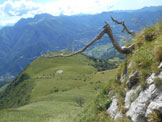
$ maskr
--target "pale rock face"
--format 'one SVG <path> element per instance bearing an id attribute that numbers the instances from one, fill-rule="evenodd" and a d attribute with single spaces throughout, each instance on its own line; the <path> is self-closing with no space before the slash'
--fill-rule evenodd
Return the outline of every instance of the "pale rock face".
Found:
<path id="1" fill-rule="evenodd" d="M 132 65 L 132 62 L 130 62 L 129 66 L 128 64 L 128 69 L 130 69 Z"/>
<path id="2" fill-rule="evenodd" d="M 152 113 L 153 110 L 160 110 L 158 111 L 162 112 L 162 100 L 155 100 L 157 101 L 152 101 L 149 105 L 145 115 L 145 117 L 149 117 L 147 116 Z"/>
<path id="3" fill-rule="evenodd" d="M 56 74 L 62 74 L 63 72 L 63 70 L 58 70 L 57 69 Z"/>
<path id="4" fill-rule="evenodd" d="M 162 112 L 162 85 L 161 87 L 156 89 L 156 94 L 155 98 L 151 101 L 147 108 L 147 110 L 145 116 L 145 117 L 149 117 L 147 116 L 152 113 L 153 110 L 160 110 L 158 111 Z"/>
<path id="5" fill-rule="evenodd" d="M 129 90 L 126 94 L 125 101 L 125 108 L 128 109 L 130 108 L 131 103 L 131 99 L 132 95 L 137 93 L 137 90 L 138 92 L 141 88 L 141 86 L 139 86 L 135 89 L 133 89 Z"/>
<path id="6" fill-rule="evenodd" d="M 158 67 L 158 68 L 162 68 L 162 61 L 159 66 Z"/>
<path id="7" fill-rule="evenodd" d="M 162 80 L 162 72 L 160 72 L 160 75 L 159 73 L 158 78 L 161 78 Z"/>
<path id="8" fill-rule="evenodd" d="M 157 75 L 154 74 L 156 73 L 152 73 L 152 74 L 146 81 L 148 85 L 149 83 L 149 85 L 153 83 L 154 83 L 154 79 L 157 78 L 162 78 L 162 72 L 161 72 Z"/>
<path id="9" fill-rule="evenodd" d="M 148 88 L 144 91 L 142 91 L 136 100 L 131 104 L 130 108 L 126 114 L 128 116 L 130 116 L 133 122 L 145 122 L 145 112 L 147 108 L 147 104 L 148 106 L 150 99 L 151 101 L 151 98 L 155 92 L 155 88 L 156 89 L 154 84 L 153 84 L 148 87 L 150 88 Z"/>
<path id="10" fill-rule="evenodd" d="M 162 78 L 162 72 L 161 72 L 157 75 L 154 73 L 152 73 L 152 74 L 146 81 L 149 86 L 146 90 L 140 92 L 139 96 L 137 97 L 135 101 L 130 104 L 130 99 L 131 97 L 138 87 L 134 90 L 131 89 L 131 90 L 126 93 L 125 103 L 125 107 L 129 109 L 126 114 L 128 116 L 132 119 L 133 122 L 145 122 L 149 121 L 148 119 L 148 115 L 152 113 L 153 110 L 160 110 L 158 111 L 162 112 L 162 86 L 158 88 L 153 84 L 155 78 Z"/>
<path id="11" fill-rule="evenodd" d="M 115 120 L 119 118 L 120 117 L 122 117 L 122 115 L 118 109 L 117 100 L 117 99 L 114 95 L 112 102 L 110 106 L 107 110 L 107 111 L 111 117 L 112 118 Z"/>
<path id="12" fill-rule="evenodd" d="M 155 73 L 154 73 L 146 80 L 147 84 L 151 84 L 154 83 L 154 79 L 156 78 L 155 75 Z"/>
<path id="13" fill-rule="evenodd" d="M 134 82 L 138 82 L 138 71 L 136 70 L 135 72 L 130 75 L 128 80 L 127 82 L 127 86 L 129 89 L 129 91 L 127 91 L 125 99 L 125 106 L 124 106 L 128 111 L 126 112 L 126 116 L 131 118 L 130 119 L 134 122 L 150 122 L 149 118 L 148 116 L 155 110 L 157 110 L 162 113 L 162 85 L 157 87 L 155 86 L 154 81 L 155 78 L 161 78 L 162 80 L 162 72 L 161 72 L 158 74 L 153 73 L 148 77 L 146 81 L 148 85 L 148 86 L 145 90 L 141 91 L 141 86 L 135 87 L 137 88 L 131 88 L 135 85 Z M 111 117 L 112 118 L 115 120 L 122 116 L 122 115 L 118 107 L 117 100 L 118 99 L 114 96 L 111 104 L 107 111 Z M 132 95 L 137 94 L 135 93 L 140 92 L 137 98 L 132 102 Z M 162 64 L 161 62 L 159 68 L 162 68 Z M 124 74 L 123 76 L 120 80 L 122 81 L 124 78 Z"/>
<path id="14" fill-rule="evenodd" d="M 131 117 L 132 121 L 135 122 L 147 122 L 147 118 L 150 113 L 152 113 L 152 109 L 153 111 L 154 109 L 162 111 L 162 87 L 160 88 L 155 88 L 157 87 L 153 84 L 151 84 L 146 90 L 142 91 L 135 101 L 131 104 L 130 108 L 126 114 L 127 116 Z"/>

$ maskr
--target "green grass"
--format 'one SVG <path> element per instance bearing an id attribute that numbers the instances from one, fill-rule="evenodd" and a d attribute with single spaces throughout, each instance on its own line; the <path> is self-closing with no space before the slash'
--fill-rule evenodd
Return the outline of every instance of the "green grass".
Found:
<path id="1" fill-rule="evenodd" d="M 33 79 L 30 78 L 29 75 L 23 72 L 9 85 L 8 85 L 4 91 L 0 93 L 0 109 L 2 109 L 12 107 L 17 107 L 22 105 L 27 104 L 30 98 L 30 93 L 33 87 Z"/>
<path id="2" fill-rule="evenodd" d="M 0 93 L 4 91 L 8 85 L 7 83 L 5 86 L 4 84 L 4 86 L 0 88 Z"/>
<path id="3" fill-rule="evenodd" d="M 114 75 L 117 69 L 107 71 L 97 72 L 97 70 L 94 66 L 95 62 L 87 57 L 82 55 L 76 55 L 76 56 L 65 58 L 39 58 L 29 64 L 27 68 L 18 76 L 16 80 L 13 84 L 9 86 L 12 90 L 5 91 L 8 93 L 5 97 L 0 100 L 1 103 L 3 101 L 2 107 L 5 104 L 5 108 L 10 107 L 10 108 L 0 110 L 0 122 L 11 122 L 9 121 L 16 122 L 72 122 L 72 121 L 76 122 L 76 118 L 80 117 L 86 108 L 89 103 L 93 102 L 97 94 L 108 82 Z M 76 104 L 75 98 L 79 98 L 77 97 L 85 99 L 82 108 L 77 102 Z M 55 73 L 59 70 L 63 70 L 62 74 Z M 24 99 L 23 100 L 24 96 L 28 96 L 28 99 Z M 27 74 L 28 77 L 24 77 L 23 74 Z M 13 109 L 12 107 L 17 107 Z M 23 87 L 25 83 L 25 87 Z"/>
<path id="4" fill-rule="evenodd" d="M 126 122 L 130 122 L 131 120 L 125 116 L 126 111 L 124 99 L 125 99 L 126 92 L 128 89 L 126 83 L 128 79 L 130 74 L 134 73 L 137 69 L 138 71 L 138 82 L 132 87 L 134 88 L 139 85 L 143 88 L 131 97 L 132 103 L 138 96 L 140 91 L 146 89 L 148 86 L 146 79 L 153 73 L 158 73 L 162 70 L 157 68 L 162 59 L 162 50 L 161 52 L 162 46 L 162 22 L 158 23 L 145 29 L 141 32 L 133 39 L 133 43 L 136 45 L 133 54 L 131 54 L 127 55 L 127 57 L 119 67 L 115 77 L 111 80 L 109 81 L 105 87 L 97 96 L 95 100 L 95 102 L 92 102 L 88 109 L 85 110 L 84 114 L 81 119 L 81 122 L 114 122 L 110 118 L 106 111 L 109 106 L 110 105 L 112 96 L 116 96 L 118 100 L 118 106 L 120 110 L 124 116 L 118 120 L 114 121 L 117 122 L 122 122 L 120 121 Z M 162 80 L 160 78 L 156 78 L 154 82 L 156 86 L 158 86 L 162 84 Z M 162 116 L 155 113 L 154 112 L 152 116 L 151 114 L 152 121 L 161 121 L 157 119 L 156 120 L 157 116 Z M 124 81 L 121 84 L 120 79 L 127 70 L 127 74 Z M 130 63 L 132 67 L 128 68 L 128 66 Z M 111 94 L 107 95 L 109 94 L 111 90 Z"/>
<path id="5" fill-rule="evenodd" d="M 129 73 L 133 72 L 133 70 L 139 69 L 139 73 L 141 80 L 141 81 L 145 80 L 148 76 L 149 75 L 154 72 L 154 73 L 158 73 L 159 71 L 158 66 L 161 60 L 162 54 L 161 50 L 162 42 L 162 22 L 160 22 L 156 24 L 149 27 L 145 29 L 141 32 L 134 38 L 134 42 L 136 45 L 135 53 L 132 57 L 132 55 L 128 56 L 128 59 L 129 63 L 132 62 L 133 66 L 131 70 L 129 70 Z M 147 37 L 145 36 L 150 36 L 148 35 L 152 35 L 152 37 Z"/>
<path id="6" fill-rule="evenodd" d="M 155 78 L 154 81 L 154 83 L 156 87 L 160 87 L 162 84 L 162 79 L 160 78 Z"/>
<path id="7" fill-rule="evenodd" d="M 145 80 L 152 72 L 158 73 L 159 71 L 157 67 L 161 58 L 156 59 L 156 56 L 159 57 L 162 55 L 160 50 L 155 51 L 157 47 L 162 46 L 162 22 L 160 22 L 144 30 L 140 33 L 134 38 L 134 42 L 136 46 L 133 54 L 128 55 L 126 59 L 120 66 L 117 72 L 117 69 L 98 72 L 98 66 L 106 64 L 102 63 L 98 65 L 94 60 L 83 55 L 76 55 L 71 57 L 65 58 L 44 58 L 42 57 L 37 59 L 28 65 L 28 67 L 19 75 L 15 81 L 4 89 L 0 89 L 0 109 L 0 122 L 114 122 L 110 118 L 106 110 L 110 105 L 112 96 L 116 95 L 118 100 L 119 109 L 125 114 L 124 101 L 125 96 L 127 88 L 126 82 L 129 75 L 138 69 L 139 73 L 139 80 L 138 85 L 141 85 L 143 89 L 147 87 Z M 124 82 L 122 84 L 119 80 L 121 76 L 125 72 L 127 68 L 130 63 L 133 65 L 128 70 L 128 74 Z M 82 98 L 84 101 L 82 107 L 74 100 L 77 98 Z M 129 122 L 131 121 L 125 116 L 115 122 L 125 121 L 123 122 Z M 161 80 L 157 79 L 154 84 L 161 84 Z M 60 74 L 56 73 L 59 69 L 64 71 Z M 133 101 L 139 94 L 135 94 L 132 99 Z M 114 61 L 115 59 L 110 61 Z M 154 53 L 159 52 L 161 53 Z"/>

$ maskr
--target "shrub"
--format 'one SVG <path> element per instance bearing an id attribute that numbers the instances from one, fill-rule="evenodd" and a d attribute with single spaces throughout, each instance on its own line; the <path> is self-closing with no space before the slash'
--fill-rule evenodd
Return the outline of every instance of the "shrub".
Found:
<path id="1" fill-rule="evenodd" d="M 149 122 L 162 122 L 162 113 L 160 111 L 156 110 L 155 110 L 148 116 Z"/>
<path id="2" fill-rule="evenodd" d="M 143 81 L 140 83 L 140 84 L 142 88 L 143 92 L 148 86 L 147 82 Z"/>
<path id="3" fill-rule="evenodd" d="M 74 98 L 74 101 L 81 107 L 82 107 L 84 103 L 84 99 L 81 97 L 78 97 Z"/>
<path id="4" fill-rule="evenodd" d="M 13 81 L 14 86 L 16 86 L 22 82 L 28 79 L 30 79 L 30 76 L 28 74 L 24 73 L 23 73 Z"/>
<path id="5" fill-rule="evenodd" d="M 150 27 L 145 29 L 144 32 L 144 37 L 145 41 L 151 41 L 155 39 L 156 34 L 154 33 L 155 31 L 155 26 L 150 26 Z"/>
<path id="6" fill-rule="evenodd" d="M 101 111 L 105 110 L 109 108 L 112 102 L 112 98 L 111 100 L 112 95 L 111 92 L 112 92 L 111 87 L 111 85 L 107 85 L 100 93 L 97 97 L 95 101 L 95 103 L 97 107 L 98 110 Z M 110 82 L 114 82 L 114 80 L 110 80 Z"/>
<path id="7" fill-rule="evenodd" d="M 106 110 L 107 109 L 110 107 L 110 106 L 112 102 L 112 99 L 108 99 L 105 103 Z"/>
<path id="8" fill-rule="evenodd" d="M 59 89 L 57 88 L 53 91 L 55 92 L 59 92 Z"/>
<path id="9" fill-rule="evenodd" d="M 123 115 L 124 114 L 128 111 L 127 110 L 123 104 L 120 108 Z"/>
<path id="10" fill-rule="evenodd" d="M 162 47 L 161 46 L 157 46 L 159 47 L 155 47 L 153 50 L 153 53 L 154 57 L 157 62 L 161 62 L 162 60 Z"/>
<path id="11" fill-rule="evenodd" d="M 154 81 L 154 83 L 156 87 L 160 87 L 162 84 L 162 79 L 160 78 L 155 78 Z"/>
<path id="12" fill-rule="evenodd" d="M 95 105 L 96 104 L 98 110 L 101 111 L 105 110 L 109 108 L 112 102 L 112 99 L 110 99 L 100 96 L 99 95 L 95 101 Z"/>
<path id="13" fill-rule="evenodd" d="M 137 92 L 132 95 L 130 100 L 132 104 L 133 101 L 134 102 L 139 95 L 141 90 L 138 90 Z"/>

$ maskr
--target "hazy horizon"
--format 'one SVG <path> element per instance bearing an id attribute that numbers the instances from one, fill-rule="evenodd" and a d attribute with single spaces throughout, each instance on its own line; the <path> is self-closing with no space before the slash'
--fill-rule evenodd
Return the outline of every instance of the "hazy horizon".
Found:
<path id="1" fill-rule="evenodd" d="M 144 7 L 155 6 L 162 6 L 162 1 L 160 0 L 153 1 L 151 0 L 136 0 L 132 1 L 128 0 L 83 0 L 1 0 L 0 3 L 0 11 L 1 17 L 0 22 L 0 26 L 4 26 L 9 24 L 13 24 L 15 23 L 22 18 L 34 17 L 37 14 L 47 13 L 55 16 L 64 15 L 69 15 L 88 14 L 94 14 L 111 11 L 116 10 L 135 10 L 140 9 Z"/>

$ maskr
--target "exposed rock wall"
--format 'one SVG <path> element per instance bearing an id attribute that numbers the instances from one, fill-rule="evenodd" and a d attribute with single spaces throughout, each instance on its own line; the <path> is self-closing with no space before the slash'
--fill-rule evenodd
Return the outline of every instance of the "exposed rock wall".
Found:
<path id="1" fill-rule="evenodd" d="M 145 81 L 147 85 L 146 89 L 143 90 L 141 86 L 136 84 L 138 81 L 139 83 L 137 76 L 138 78 L 138 72 L 137 70 L 128 76 L 127 85 L 127 91 L 126 93 L 124 102 L 125 102 L 124 106 L 126 110 L 126 111 L 125 115 L 129 118 L 134 122 L 149 122 L 149 115 L 155 110 L 157 110 L 162 113 L 162 85 L 158 86 L 155 85 L 154 80 L 157 78 L 162 79 L 162 71 L 158 74 L 152 73 Z M 115 96 L 112 98 L 113 100 L 110 106 L 107 110 L 107 111 L 114 120 L 116 120 L 121 117 L 122 117 L 122 115 L 119 109 L 118 102 L 121 102 L 119 101 L 118 100 Z M 162 64 L 161 62 L 158 68 L 162 68 Z M 132 98 L 134 94 L 135 96 L 136 94 L 136 98 Z M 123 83 L 123 78 L 121 82 Z M 125 76 L 120 76 L 123 77 Z M 129 67 L 130 69 L 130 66 Z"/>
<path id="2" fill-rule="evenodd" d="M 120 111 L 119 110 L 116 96 L 114 96 L 110 107 L 107 109 L 107 111 L 114 120 L 119 119 L 117 118 L 122 117 L 122 115 Z"/>

